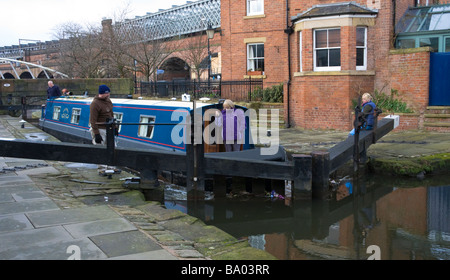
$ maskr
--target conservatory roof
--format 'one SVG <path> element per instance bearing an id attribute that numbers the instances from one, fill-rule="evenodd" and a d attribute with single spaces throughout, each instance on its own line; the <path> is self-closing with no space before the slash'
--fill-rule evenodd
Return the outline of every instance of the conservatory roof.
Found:
<path id="1" fill-rule="evenodd" d="M 450 30 L 450 3 L 445 5 L 441 5 L 421 7 L 411 7 L 407 10 L 403 16 L 397 24 L 395 30 L 397 34 L 402 33 L 424 32 L 429 31 Z"/>

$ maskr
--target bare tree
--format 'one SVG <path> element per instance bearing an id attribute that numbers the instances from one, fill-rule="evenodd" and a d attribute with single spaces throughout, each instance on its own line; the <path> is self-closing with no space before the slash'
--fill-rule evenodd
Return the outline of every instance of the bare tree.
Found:
<path id="1" fill-rule="evenodd" d="M 105 51 L 103 64 L 107 77 L 117 77 L 124 78 L 131 77 L 134 70 L 134 62 L 128 54 L 126 38 L 116 33 L 112 22 L 119 23 L 124 21 L 130 12 L 130 2 L 126 2 L 124 7 L 120 8 L 115 12 L 114 11 L 113 19 L 106 19 L 102 21 L 102 38 L 103 48 Z"/>
<path id="2" fill-rule="evenodd" d="M 60 50 L 59 69 L 73 77 L 88 78 L 97 78 L 102 76 L 102 64 L 104 52 L 103 46 L 101 43 L 101 28 L 90 25 L 83 27 L 78 24 L 69 22 L 63 24 L 57 29 L 56 38 L 58 38 L 60 42 Z"/>
<path id="3" fill-rule="evenodd" d="M 195 36 L 186 39 L 188 42 L 185 47 L 183 59 L 189 64 L 192 70 L 196 75 L 199 80 L 203 72 L 208 70 L 204 63 L 205 59 L 208 55 L 207 44 L 207 38 L 205 34 L 200 33 Z"/>
<path id="4" fill-rule="evenodd" d="M 130 22 L 126 22 L 121 24 L 116 24 L 115 29 L 115 35 L 122 44 L 122 48 L 126 49 L 126 53 L 132 61 L 136 61 L 136 71 L 142 74 L 142 75 L 147 82 L 153 77 L 154 81 L 156 76 L 158 67 L 172 54 L 179 49 L 181 40 L 174 38 L 152 38 L 152 34 L 149 33 L 144 26 L 138 24 L 134 25 Z"/>

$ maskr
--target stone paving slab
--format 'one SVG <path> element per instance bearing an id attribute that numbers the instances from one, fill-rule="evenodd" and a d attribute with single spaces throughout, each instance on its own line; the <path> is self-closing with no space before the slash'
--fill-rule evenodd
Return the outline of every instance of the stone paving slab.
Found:
<path id="1" fill-rule="evenodd" d="M 9 174 L 6 174 L 0 175 L 0 188 L 3 187 L 11 185 L 20 185 L 29 184 L 33 185 L 34 184 L 33 182 L 28 176 L 24 175 L 18 176 L 17 174 L 13 173 Z"/>
<path id="2" fill-rule="evenodd" d="M 18 231 L 25 230 L 29 230 L 34 228 L 25 215 L 26 214 L 13 214 L 15 215 L 0 216 L 0 234 L 3 233 Z"/>
<path id="3" fill-rule="evenodd" d="M 90 237 L 91 240 L 109 257 L 115 257 L 134 254 L 147 252 L 148 251 L 153 251 L 163 249 L 157 243 L 151 240 L 148 236 L 141 232 L 137 230 L 134 231 L 122 232 L 103 235 L 99 235 Z"/>
<path id="4" fill-rule="evenodd" d="M 59 209 L 57 205 L 51 200 L 51 199 L 47 198 L 45 199 L 33 200 L 29 200 L 10 202 L 0 204 L 0 216 L 3 215 L 21 213 L 27 213 L 39 211 L 54 210 Z M 38 216 L 41 213 L 37 213 Z"/>
<path id="5" fill-rule="evenodd" d="M 75 223 L 81 223 L 107 219 L 120 218 L 120 216 L 106 205 L 98 206 L 76 208 L 72 209 L 48 211 L 36 213 L 28 213 L 27 216 L 36 228 L 52 226 L 57 225 L 63 225 Z"/>
<path id="6" fill-rule="evenodd" d="M 39 245 L 39 246 L 44 245 L 66 241 L 72 241 L 73 237 L 61 226 L 56 227 L 50 227 L 39 229 L 28 230 L 24 230 L 19 232 L 12 232 L 8 233 L 0 234 L 0 245 L 1 251 L 5 251 L 13 249 L 25 249 L 29 247 Z"/>
<path id="7" fill-rule="evenodd" d="M 41 191 L 23 191 L 25 192 L 12 193 L 11 195 L 15 201 L 21 201 L 33 199 L 44 199 L 48 197 Z"/>
<path id="8" fill-rule="evenodd" d="M 173 256 L 173 255 L 162 249 L 160 250 L 150 251 L 141 253 L 126 255 L 110 258 L 107 260 L 177 260 L 179 259 Z"/>
<path id="9" fill-rule="evenodd" d="M 137 228 L 133 225 L 123 218 L 117 218 L 113 219 L 102 220 L 82 223 L 71 224 L 62 226 L 75 238 L 81 238 L 85 237 L 118 232 L 136 230 Z"/>
<path id="10" fill-rule="evenodd" d="M 0 260 L 66 260 L 75 258 L 82 260 L 92 260 L 107 259 L 107 256 L 94 244 L 87 238 L 82 239 L 62 241 L 57 242 L 53 240 L 52 242 L 40 245 L 33 245 L 21 248 L 11 249 L 4 251 L 0 251 Z M 73 249 L 75 245 L 75 252 Z"/>

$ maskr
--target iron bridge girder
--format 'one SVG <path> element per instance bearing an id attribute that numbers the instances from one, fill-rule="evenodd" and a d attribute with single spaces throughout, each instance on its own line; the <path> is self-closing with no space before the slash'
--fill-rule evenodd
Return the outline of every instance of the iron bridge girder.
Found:
<path id="1" fill-rule="evenodd" d="M 190 3 L 154 13 L 150 13 L 144 16 L 118 23 L 114 25 L 115 32 L 120 36 L 127 38 L 135 38 L 133 43 L 140 41 L 147 41 L 170 38 L 198 32 L 206 30 L 209 24 L 214 28 L 219 28 L 221 24 L 220 7 L 220 0 L 202 0 L 192 3 Z M 142 37 L 139 32 L 143 33 Z"/>

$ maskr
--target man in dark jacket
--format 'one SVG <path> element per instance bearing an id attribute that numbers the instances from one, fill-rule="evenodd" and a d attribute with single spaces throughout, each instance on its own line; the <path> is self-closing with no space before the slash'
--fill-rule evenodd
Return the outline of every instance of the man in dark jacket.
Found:
<path id="1" fill-rule="evenodd" d="M 48 81 L 47 98 L 49 99 L 58 97 L 62 95 L 61 92 L 60 88 L 56 85 L 54 85 L 53 81 Z"/>
<path id="2" fill-rule="evenodd" d="M 91 127 L 90 129 L 92 137 L 92 143 L 95 145 L 101 144 L 105 144 L 106 134 L 106 125 L 98 124 L 96 123 L 102 123 L 106 122 L 108 118 L 111 119 L 113 118 L 113 105 L 110 99 L 110 89 L 105 85 L 101 85 L 99 88 L 99 92 L 92 102 L 90 106 L 90 120 L 89 122 Z"/>

